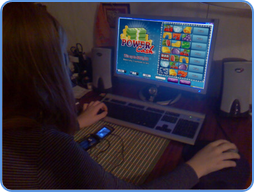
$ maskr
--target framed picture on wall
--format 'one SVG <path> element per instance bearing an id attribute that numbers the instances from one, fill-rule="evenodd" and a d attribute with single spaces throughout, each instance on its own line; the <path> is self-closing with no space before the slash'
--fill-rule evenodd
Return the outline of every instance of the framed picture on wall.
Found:
<path id="1" fill-rule="evenodd" d="M 129 4 L 117 3 L 102 3 L 103 10 L 106 15 L 108 23 L 109 23 L 110 28 L 115 28 L 115 22 L 117 14 L 121 13 L 122 14 L 129 14 L 130 12 L 130 6 Z"/>

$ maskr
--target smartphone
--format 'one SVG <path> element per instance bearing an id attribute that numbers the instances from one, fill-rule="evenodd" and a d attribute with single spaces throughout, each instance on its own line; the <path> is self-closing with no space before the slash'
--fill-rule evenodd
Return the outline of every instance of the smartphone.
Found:
<path id="1" fill-rule="evenodd" d="M 98 144 L 99 142 L 99 140 L 92 135 L 91 135 L 87 137 L 83 140 L 84 141 L 79 142 L 79 145 L 85 150 L 87 150 L 92 147 Z"/>
<path id="2" fill-rule="evenodd" d="M 105 125 L 104 126 L 97 130 L 93 135 L 100 140 L 101 140 L 103 139 L 114 131 L 114 128 L 110 127 L 112 126 Z"/>
<path id="3" fill-rule="evenodd" d="M 80 146 L 85 150 L 87 150 L 96 145 L 103 139 L 114 131 L 114 128 L 111 127 L 107 125 L 104 125 L 92 134 L 90 135 L 80 142 L 79 143 Z"/>

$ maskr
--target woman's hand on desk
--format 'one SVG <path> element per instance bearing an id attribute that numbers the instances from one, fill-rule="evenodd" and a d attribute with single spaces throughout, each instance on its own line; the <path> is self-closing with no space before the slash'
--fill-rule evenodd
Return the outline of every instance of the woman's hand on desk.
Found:
<path id="1" fill-rule="evenodd" d="M 99 101 L 95 101 L 94 103 L 93 101 L 88 104 L 87 103 L 83 105 L 83 109 L 81 113 L 78 117 L 77 119 L 79 123 L 80 129 L 84 128 L 85 127 L 89 126 L 103 118 L 107 115 L 107 106 L 103 103 Z M 99 114 L 98 113 L 101 109 L 103 112 Z"/>
<path id="2" fill-rule="evenodd" d="M 202 149 L 191 159 L 187 162 L 186 163 L 190 165 L 195 171 L 197 174 L 198 178 L 199 178 L 213 172 L 220 170 L 224 168 L 235 167 L 237 163 L 232 159 L 239 159 L 240 155 L 233 151 L 237 151 L 237 147 L 232 143 L 228 141 L 224 140 L 218 140 L 209 144 Z"/>

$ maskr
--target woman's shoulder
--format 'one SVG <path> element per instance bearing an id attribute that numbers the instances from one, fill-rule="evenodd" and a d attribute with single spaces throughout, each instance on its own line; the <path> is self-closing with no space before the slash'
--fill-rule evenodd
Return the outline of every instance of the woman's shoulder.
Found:
<path id="1" fill-rule="evenodd" d="M 73 136 L 69 134 L 63 132 L 55 126 L 53 125 L 46 125 L 48 126 L 44 126 L 40 129 L 40 133 L 43 138 L 45 137 L 45 139 L 48 138 L 50 138 L 58 140 L 73 140 Z"/>
<path id="2" fill-rule="evenodd" d="M 44 127 L 41 131 L 41 140 L 40 145 L 41 143 L 41 148 L 45 150 L 58 151 L 63 151 L 68 149 L 66 148 L 71 148 L 78 144 L 74 141 L 74 137 L 71 135 L 63 132 L 57 129 L 56 127 L 52 126 L 46 126 L 48 127 Z"/>

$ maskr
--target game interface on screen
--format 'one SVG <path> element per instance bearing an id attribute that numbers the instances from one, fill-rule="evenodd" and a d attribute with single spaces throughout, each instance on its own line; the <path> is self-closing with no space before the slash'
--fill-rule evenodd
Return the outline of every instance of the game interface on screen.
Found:
<path id="1" fill-rule="evenodd" d="M 120 16 L 119 21 L 118 30 L 117 55 L 116 66 L 116 73 L 141 78 L 163 81 L 168 83 L 179 84 L 183 86 L 188 86 L 201 89 L 204 89 L 206 73 L 208 62 L 209 53 L 212 36 L 213 27 L 213 23 L 200 23 L 172 21 L 152 20 L 129 18 L 121 18 Z"/>

